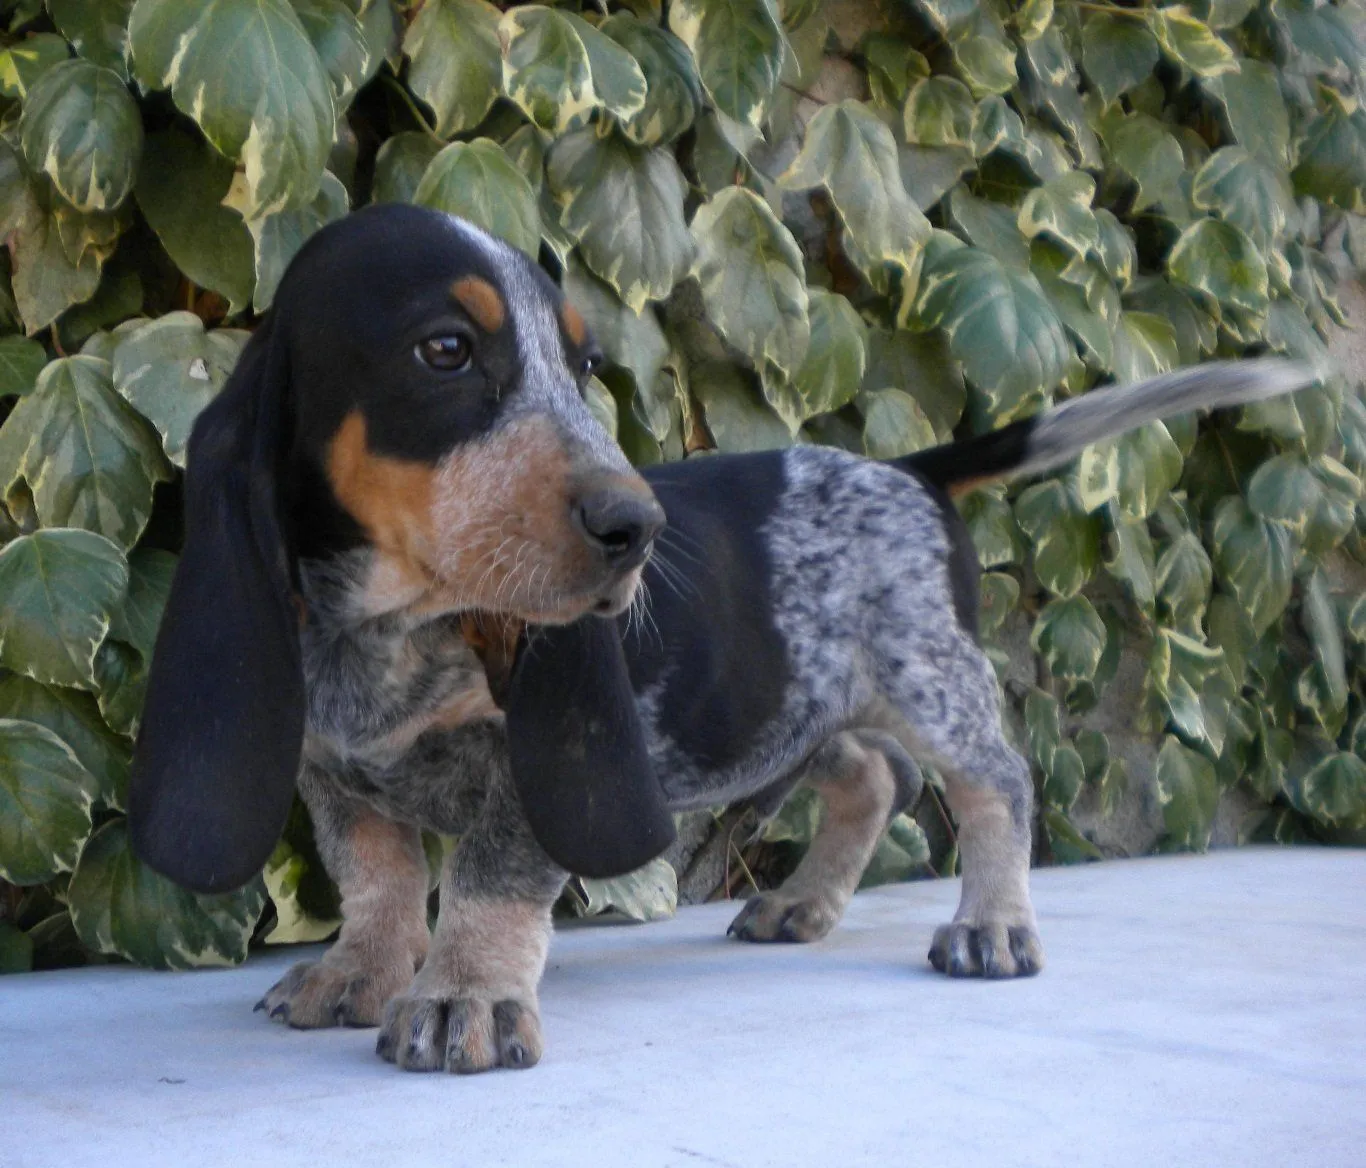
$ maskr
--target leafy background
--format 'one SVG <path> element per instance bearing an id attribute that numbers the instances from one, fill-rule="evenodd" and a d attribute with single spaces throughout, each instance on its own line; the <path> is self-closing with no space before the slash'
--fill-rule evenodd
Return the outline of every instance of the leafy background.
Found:
<path id="1" fill-rule="evenodd" d="M 1089 388 L 1208 358 L 1274 350 L 1320 363 L 1323 382 L 1293 397 L 1207 418 L 1171 418 L 1096 449 L 1053 478 L 975 492 L 962 505 L 983 565 L 983 621 L 1018 739 L 1033 758 L 1040 795 L 1039 862 L 1254 839 L 1366 842 L 1366 414 L 1356 382 L 1326 366 L 1326 341 L 1342 321 L 1340 275 L 1366 254 L 1366 116 L 1354 12 L 1312 0 L 1195 0 L 1188 6 L 1052 0 L 649 0 L 498 7 L 474 0 L 0 0 L 0 568 L 0 970 L 121 957 L 163 967 L 238 961 L 250 942 L 320 938 L 335 925 L 335 903 L 298 810 L 263 879 L 230 897 L 194 897 L 144 870 L 129 854 L 122 810 L 147 661 L 180 539 L 179 479 L 191 420 L 220 387 L 293 252 L 322 224 L 371 201 L 412 200 L 467 216 L 536 256 L 562 281 L 609 351 L 595 404 L 636 462 L 817 440 L 884 457 L 997 426 Z M 690 817 L 670 858 L 621 881 L 574 885 L 565 909 L 644 916 L 781 878 L 809 839 L 818 809 L 799 795 L 760 833 L 743 810 Z M 872 863 L 869 882 L 955 872 L 954 831 L 931 776 L 921 808 L 895 821 Z"/>

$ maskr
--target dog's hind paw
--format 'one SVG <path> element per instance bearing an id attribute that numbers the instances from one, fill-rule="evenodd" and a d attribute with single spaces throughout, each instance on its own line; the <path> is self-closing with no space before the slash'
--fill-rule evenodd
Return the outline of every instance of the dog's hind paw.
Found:
<path id="1" fill-rule="evenodd" d="M 760 894 L 750 898 L 728 928 L 728 935 L 750 942 L 811 942 L 826 936 L 842 917 L 843 905 L 835 905 L 827 897 L 784 897 L 780 891 Z"/>
<path id="2" fill-rule="evenodd" d="M 265 1012 L 269 1018 L 296 1028 L 307 1029 L 343 1026 L 365 1028 L 379 1024 L 385 1002 L 403 987 L 411 977 L 411 969 L 369 970 L 337 962 L 324 960 L 296 964 L 256 1005 L 256 1010 Z"/>
<path id="3" fill-rule="evenodd" d="M 997 921 L 976 925 L 961 921 L 941 926 L 936 930 L 928 956 L 933 968 L 952 977 L 1004 978 L 1034 976 L 1044 967 L 1043 948 L 1036 929 L 1030 925 L 1010 925 Z"/>
<path id="4" fill-rule="evenodd" d="M 475 1073 L 499 1068 L 522 1069 L 535 1065 L 542 1055 L 543 1041 L 536 1003 L 469 994 L 462 996 L 431 996 L 416 988 L 389 1001 L 375 1050 L 384 1059 L 407 1071 L 447 1071 L 453 1073 Z"/>

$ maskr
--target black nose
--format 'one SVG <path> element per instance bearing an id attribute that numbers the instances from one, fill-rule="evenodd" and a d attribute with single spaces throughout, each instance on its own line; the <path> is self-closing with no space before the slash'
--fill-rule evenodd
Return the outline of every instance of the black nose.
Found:
<path id="1" fill-rule="evenodd" d="M 652 541 L 665 524 L 665 513 L 652 496 L 635 491 L 613 487 L 592 490 L 581 496 L 574 507 L 575 520 L 589 545 L 602 554 L 613 567 L 628 570 L 642 563 L 647 555 Z"/>

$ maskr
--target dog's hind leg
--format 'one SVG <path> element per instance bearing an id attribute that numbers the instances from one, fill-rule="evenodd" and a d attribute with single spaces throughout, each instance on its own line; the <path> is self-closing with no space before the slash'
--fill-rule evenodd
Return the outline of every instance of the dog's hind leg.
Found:
<path id="1" fill-rule="evenodd" d="M 316 841 L 326 867 L 341 891 L 343 922 L 339 938 L 320 960 L 298 963 L 267 993 L 256 1008 L 296 1028 L 344 1026 L 367 1027 L 379 1025 L 385 1002 L 408 984 L 428 949 L 427 911 L 428 871 L 418 828 L 393 822 L 340 790 L 326 775 L 306 765 L 300 777 L 300 789 L 313 820 Z"/>
<path id="2" fill-rule="evenodd" d="M 748 941 L 806 942 L 824 937 L 839 921 L 891 816 L 918 799 L 921 783 L 920 773 L 899 742 L 889 734 L 872 728 L 843 731 L 826 741 L 809 759 L 799 780 L 817 791 L 824 806 L 819 826 L 800 864 L 780 888 L 751 898 L 729 927 L 729 934 Z"/>
<path id="3" fill-rule="evenodd" d="M 1043 967 L 1043 953 L 1029 891 L 1029 874 L 1033 788 L 1028 763 L 1004 740 L 995 674 L 985 654 L 964 634 L 948 634 L 947 639 L 897 664 L 886 687 L 910 725 L 920 752 L 943 772 L 949 806 L 956 820 L 963 877 L 961 900 L 952 922 L 936 930 L 929 955 L 933 967 L 952 976 L 1011 977 L 1033 975 Z"/>

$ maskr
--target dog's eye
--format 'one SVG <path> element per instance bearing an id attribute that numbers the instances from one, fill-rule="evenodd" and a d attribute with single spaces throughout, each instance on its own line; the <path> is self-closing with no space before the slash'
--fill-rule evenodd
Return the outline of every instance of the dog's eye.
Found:
<path id="1" fill-rule="evenodd" d="M 465 369 L 470 363 L 472 355 L 472 345 L 469 339 L 457 334 L 453 335 L 431 337 L 419 343 L 416 347 L 416 354 L 424 363 L 433 368 L 445 371 L 459 371 Z"/>
<path id="2" fill-rule="evenodd" d="M 586 378 L 595 374 L 603 365 L 603 356 L 599 353 L 590 353 L 583 358 L 581 363 L 580 372 L 581 377 Z"/>

